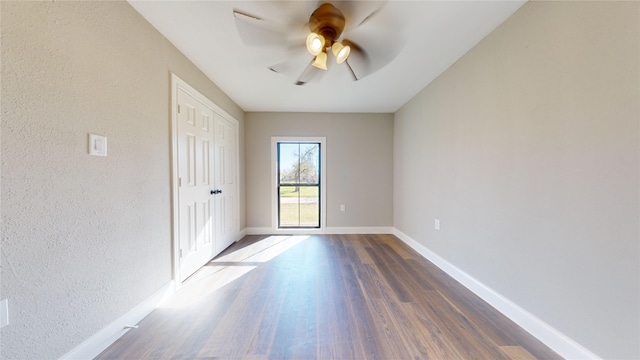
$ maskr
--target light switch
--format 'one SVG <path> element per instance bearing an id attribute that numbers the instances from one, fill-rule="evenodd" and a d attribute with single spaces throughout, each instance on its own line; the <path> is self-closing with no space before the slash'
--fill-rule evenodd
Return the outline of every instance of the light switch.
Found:
<path id="1" fill-rule="evenodd" d="M 347 209 L 346 208 L 344 204 L 343 204 L 341 205 L 340 206 L 340 211 L 343 212 Z"/>
<path id="2" fill-rule="evenodd" d="M 97 156 L 107 156 L 107 137 L 93 134 L 89 134 L 89 154 Z"/>
<path id="3" fill-rule="evenodd" d="M 440 230 L 440 221 L 439 219 L 435 219 L 434 222 L 434 226 L 435 230 Z"/>

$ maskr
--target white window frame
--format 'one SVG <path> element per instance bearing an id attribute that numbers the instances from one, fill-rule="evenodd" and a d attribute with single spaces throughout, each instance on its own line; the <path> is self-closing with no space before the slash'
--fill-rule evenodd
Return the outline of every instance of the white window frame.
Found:
<path id="1" fill-rule="evenodd" d="M 271 190 L 272 218 L 272 230 L 274 234 L 324 234 L 326 227 L 326 165 L 327 161 L 326 156 L 326 137 L 289 137 L 275 136 L 271 138 L 271 179 L 272 177 Z M 302 143 L 307 142 L 320 143 L 320 170 L 321 174 L 320 181 L 320 228 L 303 228 L 299 229 L 291 228 L 278 228 L 278 194 L 277 187 L 278 183 L 277 160 L 277 143 Z"/>

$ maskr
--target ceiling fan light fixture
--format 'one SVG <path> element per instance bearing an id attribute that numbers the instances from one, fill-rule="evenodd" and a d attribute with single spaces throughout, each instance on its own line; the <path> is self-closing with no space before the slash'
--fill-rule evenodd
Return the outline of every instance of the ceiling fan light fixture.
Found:
<path id="1" fill-rule="evenodd" d="M 345 46 L 339 42 L 335 42 L 332 46 L 331 48 L 333 53 L 336 58 L 337 65 L 338 64 L 340 64 L 347 60 L 348 57 L 350 53 L 350 46 Z"/>
<path id="2" fill-rule="evenodd" d="M 325 46 L 325 40 L 323 36 L 312 31 L 307 37 L 306 42 L 306 46 L 310 54 L 317 56 L 322 52 Z"/>
<path id="3" fill-rule="evenodd" d="M 326 66 L 327 60 L 327 56 L 326 52 L 319 52 L 321 53 L 317 54 L 312 64 L 315 67 L 323 70 L 327 70 L 327 64 Z"/>

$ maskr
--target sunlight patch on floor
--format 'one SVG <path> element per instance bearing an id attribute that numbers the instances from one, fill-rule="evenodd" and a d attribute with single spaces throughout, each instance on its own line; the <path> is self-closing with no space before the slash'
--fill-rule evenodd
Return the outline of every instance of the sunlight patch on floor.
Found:
<path id="1" fill-rule="evenodd" d="M 266 262 L 271 260 L 296 245 L 310 237 L 307 235 L 299 235 L 295 236 L 291 235 L 284 235 L 276 236 L 274 235 L 259 241 L 253 244 L 223 256 L 218 257 L 210 262 L 214 264 L 218 263 L 241 262 Z"/>
<path id="2" fill-rule="evenodd" d="M 206 296 L 232 283 L 260 265 L 255 263 L 266 263 L 310 237 L 306 235 L 297 236 L 272 236 L 245 247 L 216 258 L 204 266 L 184 282 L 182 287 L 176 294 L 159 306 L 159 308 L 182 308 L 190 306 L 200 301 Z"/>

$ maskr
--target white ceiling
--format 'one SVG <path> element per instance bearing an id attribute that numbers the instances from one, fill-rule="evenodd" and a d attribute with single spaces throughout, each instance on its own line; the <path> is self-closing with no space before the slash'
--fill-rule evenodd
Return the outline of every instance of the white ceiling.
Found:
<path id="1" fill-rule="evenodd" d="M 358 1 L 345 4 L 337 1 L 331 2 L 344 12 L 347 23 L 343 37 L 355 41 L 366 51 L 370 48 L 378 51 L 373 62 L 379 70 L 355 82 L 346 64 L 334 64 L 330 53 L 328 63 L 329 69 L 319 78 L 302 86 L 293 85 L 298 77 L 272 72 L 268 68 L 287 59 L 288 50 L 280 47 L 251 46 L 244 43 L 240 36 L 234 20 L 233 8 L 288 27 L 295 41 L 304 49 L 305 25 L 312 11 L 323 2 L 311 1 L 129 1 L 130 4 L 246 112 L 337 112 L 392 113 L 397 110 L 517 10 L 527 0 L 477 1 L 390 1 L 384 2 Z M 289 57 L 291 63 L 299 68 L 292 72 L 299 75 L 313 57 L 303 54 L 301 59 Z M 381 9 L 365 23 L 355 29 L 349 29 L 376 8 Z M 391 49 L 380 54 L 380 49 Z M 386 55 L 397 52 L 395 57 Z"/>

